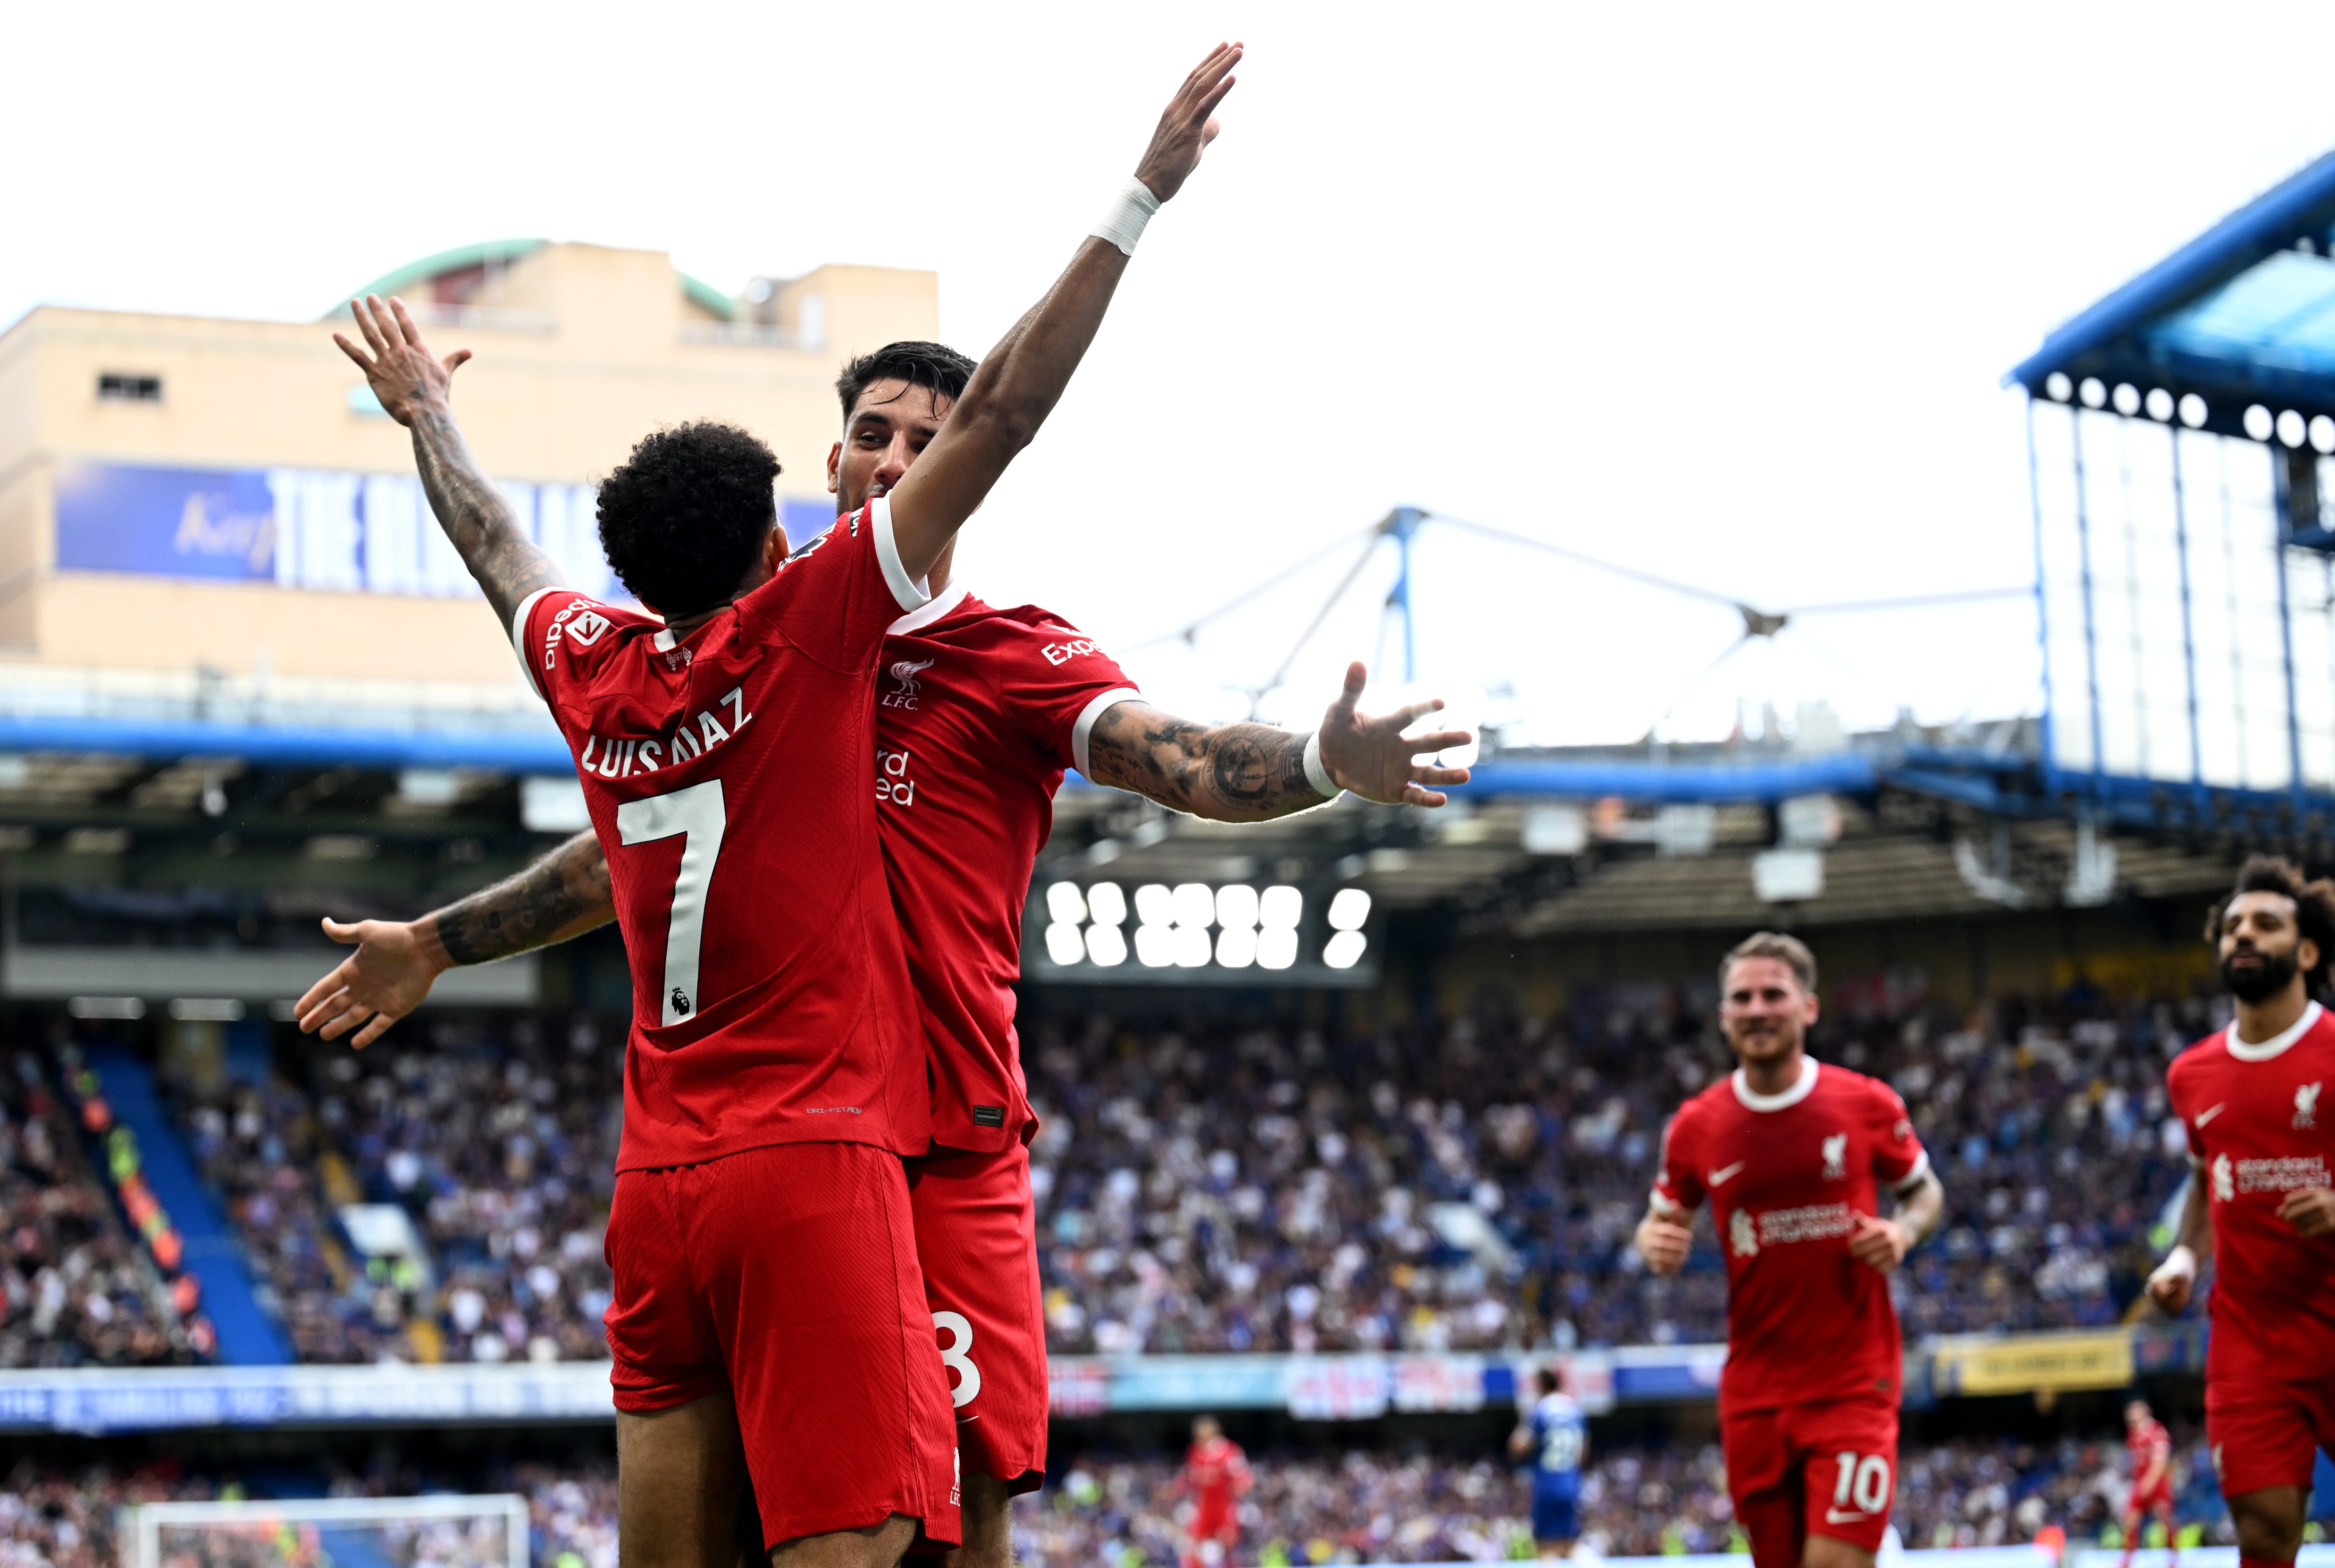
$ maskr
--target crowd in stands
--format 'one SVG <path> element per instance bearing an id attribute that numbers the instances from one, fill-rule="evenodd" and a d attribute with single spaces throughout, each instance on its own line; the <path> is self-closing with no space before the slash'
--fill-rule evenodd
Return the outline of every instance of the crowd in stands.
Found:
<path id="1" fill-rule="evenodd" d="M 1024 1060 L 1043 1125 L 1032 1150 L 1051 1346 L 1058 1351 L 1426 1350 L 1723 1340 L 1725 1274 L 1706 1218 L 1687 1271 L 1672 1280 L 1644 1275 L 1629 1241 L 1654 1173 L 1662 1123 L 1681 1101 L 1729 1068 L 1708 1006 L 1682 989 L 1580 999 L 1567 1016 L 1550 1021 L 1478 1016 L 1333 1043 L 1316 1031 L 1198 1027 L 1139 1031 L 1111 1019 L 1025 1021 Z M 1921 1002 L 1846 1009 L 1817 1031 L 1815 1055 L 1890 1080 L 1903 1092 L 1947 1190 L 1949 1220 L 1893 1280 L 1907 1333 L 2078 1326 L 2116 1321 L 2151 1267 L 2149 1231 L 2185 1174 L 2185 1138 L 2165 1102 L 2162 1070 L 2171 1055 L 2222 1021 L 2206 999 L 2139 1003 L 2080 993 L 2044 1008 L 2006 1001 L 1965 1015 Z"/>
<path id="2" fill-rule="evenodd" d="M 195 1358 L 161 1282 L 131 1239 L 40 1051 L 20 1047 L 0 1052 L 0 1367 L 170 1364 Z"/>
<path id="3" fill-rule="evenodd" d="M 1488 1561 L 1530 1554 L 1528 1482 L 1500 1457 L 1358 1450 L 1335 1456 L 1255 1455 L 1255 1486 L 1241 1504 L 1242 1541 L 1228 1561 L 1275 1568 L 1330 1563 Z M 2127 1485 L 2119 1437 L 2039 1443 L 2019 1437 L 1904 1445 L 1894 1523 L 1907 1547 L 1976 1546 L 2026 1542 L 2056 1526 L 2072 1540 L 2118 1544 L 2112 1528 Z M 1072 1457 L 1042 1491 L 1014 1505 L 1015 1554 L 1031 1568 L 1171 1568 L 1182 1543 L 1175 1459 Z M 1593 1454 L 1582 1493 L 1583 1542 L 1600 1556 L 1741 1551 L 1715 1447 L 1679 1446 Z M 115 1509 L 127 1503 L 241 1495 L 237 1482 L 162 1468 L 130 1474 L 44 1470 L 27 1464 L 0 1480 L 0 1568 L 74 1568 L 118 1562 Z M 520 1492 L 531 1517 L 530 1561 L 546 1568 L 615 1568 L 615 1492 L 611 1463 L 526 1464 L 470 1475 L 319 1473 L 311 1490 L 343 1495 L 405 1495 L 427 1489 Z M 2203 1445 L 2189 1432 L 2175 1448 L 2185 1544 L 2231 1540 Z"/>
<path id="4" fill-rule="evenodd" d="M 621 1115 L 621 1043 L 580 1019 L 550 1043 L 534 1021 L 523 1020 L 489 1033 L 456 1022 L 411 1026 L 363 1053 L 323 1044 L 305 1048 L 305 1084 L 228 1085 L 206 1093 L 177 1085 L 190 1139 L 204 1174 L 224 1196 L 303 1359 L 318 1361 L 599 1360 L 607 1354 L 599 1324 L 610 1291 L 601 1247 Z M 351 1204 L 387 1205 L 404 1212 L 420 1250 L 361 1256 L 335 1215 Z"/>

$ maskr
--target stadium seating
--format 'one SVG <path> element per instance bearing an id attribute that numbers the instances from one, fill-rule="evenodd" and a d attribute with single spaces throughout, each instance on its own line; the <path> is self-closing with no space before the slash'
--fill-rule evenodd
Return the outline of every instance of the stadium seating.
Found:
<path id="1" fill-rule="evenodd" d="M 1024 1055 L 1043 1126 L 1032 1149 L 1050 1340 L 1056 1352 L 1436 1350 L 1709 1341 L 1724 1339 L 1724 1273 L 1707 1232 L 1681 1277 L 1647 1277 L 1630 1246 L 1669 1111 L 1725 1069 L 1707 1011 L 1673 989 L 1579 995 L 1566 1015 L 1545 1024 L 1486 1015 L 1334 1041 L 1315 1031 L 1098 1018 L 1027 1020 Z M 364 1053 L 310 1042 L 294 1081 L 180 1096 L 182 1119 L 208 1178 L 224 1194 L 305 1360 L 598 1359 L 609 1281 L 600 1249 L 620 1112 L 617 1032 L 579 1019 L 544 1033 L 536 1022 L 409 1026 Z M 2081 992 L 2047 1005 L 2006 1000 L 1967 1017 L 1918 1002 L 1853 1011 L 1823 1026 L 1817 1053 L 1897 1084 L 1947 1185 L 1950 1220 L 1894 1280 L 1907 1334 L 2040 1329 L 2113 1322 L 2131 1302 L 2152 1257 L 2148 1232 L 2186 1171 L 2180 1128 L 2163 1104 L 2164 1062 L 2217 1021 L 2204 999 L 2147 1002 Z M 425 1253 L 412 1262 L 356 1256 L 334 1213 L 358 1202 L 402 1206 Z"/>
<path id="2" fill-rule="evenodd" d="M 160 1276 L 133 1243 L 43 1058 L 20 1047 L 0 1054 L 0 1367 L 177 1364 L 199 1359 Z"/>
<path id="3" fill-rule="evenodd" d="M 1242 1505 L 1244 1544 L 1236 1560 L 1267 1563 L 1487 1561 L 1517 1554 L 1528 1530 L 1529 1492 L 1525 1477 L 1497 1456 L 1356 1450 L 1336 1457 L 1266 1453 L 1255 1456 L 1256 1486 Z M 2023 1541 L 2055 1524 L 2076 1541 L 2100 1539 L 2123 1495 L 2122 1444 L 2115 1436 L 2039 1445 L 2016 1437 L 1904 1445 L 1894 1520 L 1908 1546 L 1984 1545 Z M 1089 1568 L 1096 1562 L 1167 1563 L 1178 1560 L 1175 1459 L 1072 1457 L 1042 1493 L 1015 1505 L 1016 1557 L 1034 1568 Z M 1624 1448 L 1594 1457 L 1583 1483 L 1584 1538 L 1604 1556 L 1730 1550 L 1736 1538 L 1716 1447 Z M 59 1568 L 117 1562 L 115 1510 L 126 1503 L 233 1495 L 234 1480 L 172 1471 L 73 1472 L 24 1466 L 0 1481 L 0 1563 L 44 1561 Z M 549 1568 L 615 1568 L 615 1470 L 609 1463 L 521 1464 L 508 1468 L 446 1475 L 317 1473 L 311 1485 L 337 1494 L 515 1490 L 528 1497 L 532 1523 L 531 1561 Z M 2203 1446 L 2191 1432 L 2176 1444 L 2176 1473 L 2187 1478 L 2180 1514 L 2211 1542 L 2229 1536 Z"/>

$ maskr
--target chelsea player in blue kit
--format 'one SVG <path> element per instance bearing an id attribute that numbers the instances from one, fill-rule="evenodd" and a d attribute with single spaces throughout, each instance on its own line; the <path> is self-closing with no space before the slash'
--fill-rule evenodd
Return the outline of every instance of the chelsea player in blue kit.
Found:
<path id="1" fill-rule="evenodd" d="M 1560 1389 L 1560 1379 L 1555 1370 L 1544 1368 L 1536 1374 L 1539 1393 L 1526 1419 L 1511 1437 L 1510 1450 L 1519 1458 L 1530 1457 L 1533 1472 L 1533 1532 L 1538 1553 L 1544 1557 L 1568 1557 L 1579 1533 L 1578 1506 L 1582 1466 L 1587 1454 L 1586 1419 L 1578 1403 Z"/>

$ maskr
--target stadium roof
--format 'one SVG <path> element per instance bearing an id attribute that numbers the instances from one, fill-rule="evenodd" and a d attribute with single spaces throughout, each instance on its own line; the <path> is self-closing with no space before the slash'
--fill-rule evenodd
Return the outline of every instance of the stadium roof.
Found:
<path id="1" fill-rule="evenodd" d="M 2227 434 L 2242 433 L 2247 406 L 2335 415 L 2335 152 L 2306 167 L 2060 326 L 2006 378 L 2038 396 L 2066 402 L 2090 377 L 2103 384 L 2092 396 L 2122 383 L 2203 399 L 2203 418 L 2185 411 L 2184 422 Z"/>

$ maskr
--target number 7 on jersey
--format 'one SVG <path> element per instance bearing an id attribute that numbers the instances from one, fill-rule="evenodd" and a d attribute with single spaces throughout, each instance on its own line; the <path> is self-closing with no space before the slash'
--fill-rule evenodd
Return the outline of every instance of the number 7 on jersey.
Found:
<path id="1" fill-rule="evenodd" d="M 661 992 L 662 1024 L 670 1026 L 690 1016 L 702 1002 L 699 988 L 700 962 L 707 895 L 726 827 L 726 809 L 721 779 L 714 779 L 664 795 L 622 803 L 615 813 L 621 844 L 630 847 L 682 835 L 684 842 L 673 888 Z"/>

